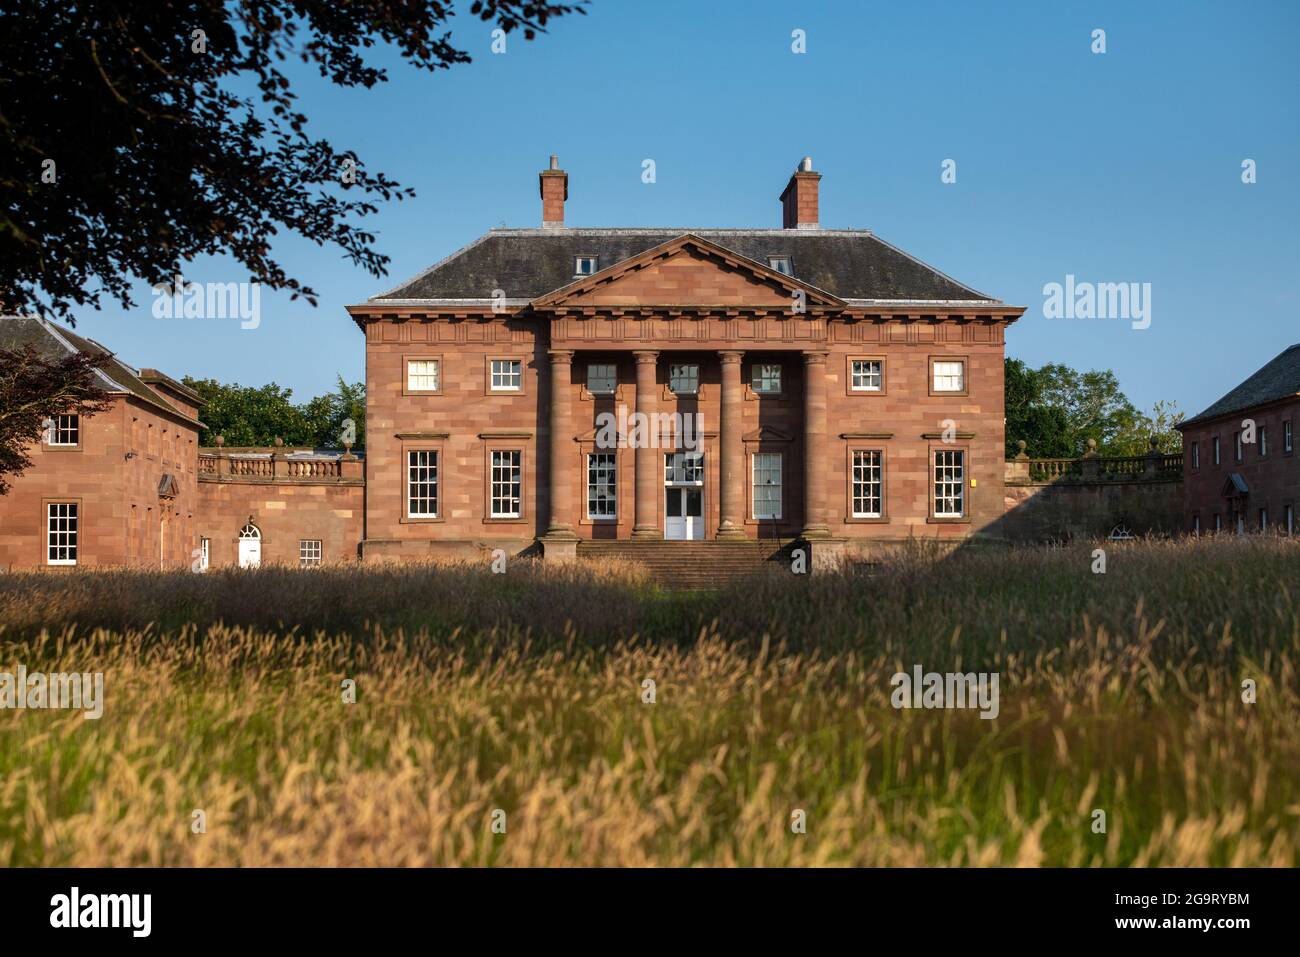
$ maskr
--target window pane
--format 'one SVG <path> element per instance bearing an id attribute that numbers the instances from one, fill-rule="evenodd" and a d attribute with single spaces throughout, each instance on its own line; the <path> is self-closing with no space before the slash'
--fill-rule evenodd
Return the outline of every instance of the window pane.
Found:
<path id="1" fill-rule="evenodd" d="M 407 366 L 407 385 L 408 391 L 437 391 L 439 387 L 439 364 L 437 360 L 409 360 Z"/>
<path id="2" fill-rule="evenodd" d="M 617 367 L 612 364 L 589 364 L 587 370 L 587 385 L 588 391 L 594 394 L 614 394 L 617 383 Z"/>
<path id="3" fill-rule="evenodd" d="M 607 519 L 616 517 L 616 457 L 614 452 L 588 454 L 587 459 L 587 509 L 588 519 Z"/>
<path id="4" fill-rule="evenodd" d="M 964 512 L 964 452 L 955 450 L 935 452 L 934 461 L 934 507 L 936 516 L 962 516 Z"/>
<path id="5" fill-rule="evenodd" d="M 322 554 L 322 542 L 319 540 L 300 540 L 300 565 L 317 565 L 321 564 Z"/>
<path id="6" fill-rule="evenodd" d="M 682 452 L 680 453 L 666 453 L 665 458 L 665 485 L 703 484 L 703 452 Z"/>
<path id="7" fill-rule="evenodd" d="M 752 458 L 753 481 L 752 497 L 753 503 L 753 519 L 780 519 L 782 515 L 782 480 L 781 457 L 780 453 L 756 453 Z"/>
<path id="8" fill-rule="evenodd" d="M 493 450 L 491 454 L 491 517 L 515 518 L 521 516 L 522 472 L 521 468 L 522 452 L 518 450 Z"/>
<path id="9" fill-rule="evenodd" d="M 670 369 L 670 390 L 675 393 L 682 394 L 693 394 L 698 393 L 699 377 L 699 366 L 695 364 L 671 364 Z"/>
<path id="10" fill-rule="evenodd" d="M 777 364 L 757 364 L 752 367 L 751 380 L 751 387 L 755 393 L 781 393 L 781 366 Z"/>
<path id="11" fill-rule="evenodd" d="M 875 450 L 854 451 L 852 466 L 852 513 L 854 517 L 872 517 L 882 517 L 883 484 L 882 478 L 882 452 Z"/>
<path id="12" fill-rule="evenodd" d="M 933 390 L 937 392 L 950 391 L 964 391 L 964 361 L 934 361 L 933 366 Z"/>
<path id="13" fill-rule="evenodd" d="M 75 564 L 77 560 L 78 538 L 78 505 L 74 503 L 47 503 L 47 564 Z"/>
<path id="14" fill-rule="evenodd" d="M 519 391 L 522 387 L 522 360 L 499 360 L 493 359 L 491 363 L 491 389 L 499 391 Z"/>
<path id="15" fill-rule="evenodd" d="M 438 512 L 438 454 L 434 451 L 408 451 L 408 517 L 436 517 Z"/>
<path id="16" fill-rule="evenodd" d="M 883 362 L 879 360 L 852 360 L 851 388 L 856 391 L 878 391 L 882 388 L 883 372 Z"/>

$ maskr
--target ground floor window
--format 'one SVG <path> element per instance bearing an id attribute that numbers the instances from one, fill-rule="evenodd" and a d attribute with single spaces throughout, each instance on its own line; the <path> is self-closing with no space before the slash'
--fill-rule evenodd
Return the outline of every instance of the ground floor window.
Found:
<path id="1" fill-rule="evenodd" d="M 1292 503 L 1284 506 L 1284 520 L 1287 534 L 1290 535 L 1294 533 L 1294 512 Z"/>
<path id="2" fill-rule="evenodd" d="M 587 454 L 587 517 L 592 520 L 616 518 L 616 490 L 617 486 L 616 455 L 612 451 Z"/>
<path id="3" fill-rule="evenodd" d="M 51 565 L 73 565 L 77 564 L 79 526 L 79 504 L 74 502 L 52 502 L 47 504 L 47 563 Z"/>
<path id="4" fill-rule="evenodd" d="M 322 561 L 323 550 L 321 540 L 300 540 L 300 566 L 313 566 L 320 565 Z"/>
<path id="5" fill-rule="evenodd" d="M 1222 522 L 1220 513 L 1214 513 L 1213 524 L 1214 531 L 1218 532 L 1222 530 Z"/>
<path id="6" fill-rule="evenodd" d="M 852 515 L 856 518 L 877 518 L 883 515 L 883 456 L 880 450 L 855 450 L 853 454 L 852 467 Z"/>
<path id="7" fill-rule="evenodd" d="M 1259 527 L 1262 532 L 1268 529 L 1268 513 L 1267 508 L 1260 508 L 1258 513 L 1259 523 Z"/>
<path id="8" fill-rule="evenodd" d="M 964 515 L 964 450 L 942 450 L 934 453 L 934 515 L 944 517 L 960 517 Z"/>
<path id="9" fill-rule="evenodd" d="M 438 517 L 438 452 L 431 450 L 415 450 L 408 452 L 407 505 L 407 517 Z"/>
<path id="10" fill-rule="evenodd" d="M 521 518 L 522 480 L 522 452 L 518 450 L 493 450 L 491 454 L 491 491 L 490 514 L 492 518 Z"/>
<path id="11" fill-rule="evenodd" d="M 199 571 L 207 571 L 210 564 L 210 538 L 201 538 L 200 542 L 199 557 Z"/>
<path id="12" fill-rule="evenodd" d="M 1193 534 L 1199 535 L 1201 530 L 1200 515 L 1194 515 L 1192 521 L 1192 530 Z"/>
<path id="13" fill-rule="evenodd" d="M 782 458 L 780 453 L 755 453 L 752 458 L 752 517 L 757 520 L 778 520 L 782 518 Z"/>

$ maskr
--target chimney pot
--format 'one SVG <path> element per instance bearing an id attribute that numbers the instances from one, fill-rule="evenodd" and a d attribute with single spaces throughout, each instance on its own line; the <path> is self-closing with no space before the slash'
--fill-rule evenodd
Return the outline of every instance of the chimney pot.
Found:
<path id="1" fill-rule="evenodd" d="M 800 162 L 780 197 L 783 209 L 783 229 L 819 229 L 819 182 L 822 174 L 813 171 L 811 157 L 805 156 Z"/>
<path id="2" fill-rule="evenodd" d="M 542 228 L 562 228 L 564 224 L 564 205 L 568 195 L 568 174 L 559 168 L 557 154 L 551 154 L 549 168 L 539 173 L 539 190 L 542 201 Z"/>

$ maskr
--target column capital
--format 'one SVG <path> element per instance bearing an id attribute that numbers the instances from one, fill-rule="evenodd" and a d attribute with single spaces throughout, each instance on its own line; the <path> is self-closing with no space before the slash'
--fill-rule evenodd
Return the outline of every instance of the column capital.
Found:
<path id="1" fill-rule="evenodd" d="M 723 364 L 737 364 L 741 362 L 744 354 L 744 350 L 719 350 L 717 354 Z"/>
<path id="2" fill-rule="evenodd" d="M 550 361 L 554 364 L 565 364 L 571 362 L 574 355 L 574 350 L 560 349 L 552 349 L 547 351 Z"/>
<path id="3" fill-rule="evenodd" d="M 828 360 L 829 351 L 805 351 L 802 353 L 805 365 L 823 364 Z"/>
<path id="4" fill-rule="evenodd" d="M 633 350 L 633 355 L 635 356 L 638 363 L 645 364 L 655 363 L 659 355 L 659 350 Z"/>

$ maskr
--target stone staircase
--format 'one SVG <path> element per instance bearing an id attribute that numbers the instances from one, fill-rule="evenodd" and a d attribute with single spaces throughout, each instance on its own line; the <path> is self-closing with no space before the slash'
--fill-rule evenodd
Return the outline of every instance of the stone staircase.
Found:
<path id="1" fill-rule="evenodd" d="M 768 567 L 778 568 L 781 557 L 793 546 L 794 539 L 767 539 L 735 541 L 628 541 L 582 541 L 577 546 L 578 560 L 597 562 L 613 560 L 639 563 L 646 567 L 652 579 L 663 587 L 686 590 L 701 590 L 717 588 L 735 578 L 751 575 Z"/>

